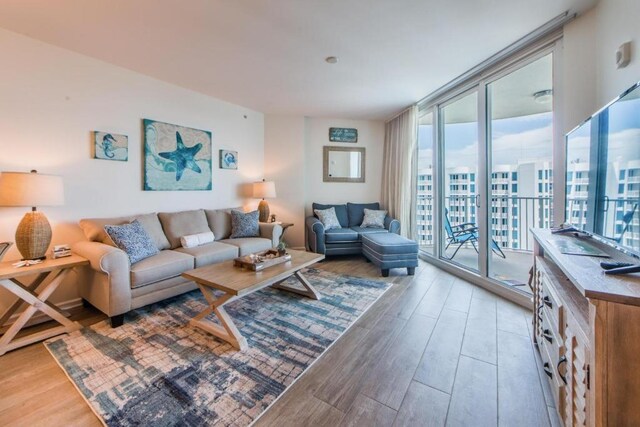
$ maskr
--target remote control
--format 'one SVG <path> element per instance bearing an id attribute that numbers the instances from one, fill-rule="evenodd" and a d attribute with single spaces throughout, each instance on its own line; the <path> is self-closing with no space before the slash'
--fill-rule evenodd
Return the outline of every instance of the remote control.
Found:
<path id="1" fill-rule="evenodd" d="M 632 263 L 622 262 L 613 262 L 609 261 L 611 262 L 601 262 L 600 265 L 604 270 L 609 270 L 622 267 L 627 267 L 633 265 Z"/>

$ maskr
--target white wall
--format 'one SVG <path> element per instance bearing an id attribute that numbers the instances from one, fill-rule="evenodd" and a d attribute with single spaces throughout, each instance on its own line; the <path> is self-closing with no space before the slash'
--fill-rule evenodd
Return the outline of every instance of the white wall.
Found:
<path id="1" fill-rule="evenodd" d="M 285 234 L 285 242 L 292 247 L 304 247 L 305 180 L 307 175 L 304 167 L 305 151 L 305 118 L 300 116 L 265 115 L 265 179 L 275 181 L 277 198 L 268 201 L 270 206 L 270 212 L 276 214 L 278 221 L 294 223 L 294 227 L 287 230 Z"/>
<path id="2" fill-rule="evenodd" d="M 600 0 L 596 8 L 597 16 L 596 56 L 595 58 L 598 70 L 597 83 L 597 94 L 598 108 L 609 102 L 623 91 L 640 80 L 640 0 Z M 621 44 L 628 41 L 632 41 L 632 56 L 631 63 L 625 68 L 617 69 L 615 63 L 615 52 Z"/>
<path id="3" fill-rule="evenodd" d="M 597 68 L 595 64 L 596 26 L 596 12 L 594 8 L 567 24 L 564 29 L 563 44 L 563 61 L 562 92 L 565 97 L 564 108 L 564 120 L 562 133 L 565 134 L 595 112 L 597 103 L 596 92 Z"/>
<path id="4" fill-rule="evenodd" d="M 292 222 L 296 225 L 286 232 L 285 240 L 291 247 L 304 247 L 305 243 L 304 221 L 306 216 L 311 215 L 311 206 L 313 202 L 326 203 L 371 202 L 380 200 L 382 159 L 384 139 L 384 122 L 375 121 L 314 118 L 294 116 L 265 115 L 265 178 L 275 180 L 278 198 L 269 201 L 271 212 L 276 214 L 279 220 Z M 366 147 L 366 183 L 323 183 L 323 147 L 326 145 Z M 358 129 L 358 143 L 354 144 L 329 143 L 328 137 L 329 127 L 349 127 Z"/>
<path id="5" fill-rule="evenodd" d="M 305 207 L 307 215 L 311 215 L 311 206 L 313 202 L 326 203 L 369 202 L 380 201 L 381 193 L 381 179 L 384 139 L 384 121 L 372 121 L 333 119 L 307 118 L 306 123 L 306 138 L 305 169 L 307 176 L 305 189 L 306 201 Z M 366 156 L 365 183 L 323 183 L 323 146 L 360 147 L 366 148 Z M 329 127 L 358 128 L 358 142 L 354 144 L 329 142 Z"/>
<path id="6" fill-rule="evenodd" d="M 564 95 L 564 131 L 569 131 L 589 116 L 616 97 L 623 91 L 640 80 L 640 26 L 637 21 L 640 14 L 640 0 L 600 0 L 596 7 L 587 12 L 565 26 L 564 33 L 563 82 L 565 86 Z M 615 53 L 620 44 L 632 40 L 632 55 L 630 65 L 618 70 L 615 63 Z"/>
<path id="7" fill-rule="evenodd" d="M 0 143 L 0 171 L 27 171 L 31 169 L 64 177 L 66 197 L 65 206 L 42 208 L 53 226 L 53 244 L 70 243 L 84 238 L 76 222 L 83 217 L 102 217 L 156 211 L 170 211 L 197 208 L 232 207 L 243 205 L 257 205 L 257 201 L 245 197 L 246 184 L 262 178 L 264 162 L 264 114 L 215 99 L 13 33 L 0 29 Z M 200 192 L 142 192 L 142 121 L 143 117 L 213 131 L 213 190 Z M 129 136 L 129 162 L 120 162 L 91 159 L 91 130 L 111 131 Z M 16 227 L 27 208 L 0 208 L 0 241 L 13 241 Z M 218 169 L 218 152 L 221 148 L 237 150 L 239 154 L 239 171 Z M 65 286 L 53 300 L 65 301 L 78 296 L 73 286 Z M 7 294 L 0 294 L 0 308 L 7 303 Z M 15 248 L 4 260 L 19 258 Z"/>

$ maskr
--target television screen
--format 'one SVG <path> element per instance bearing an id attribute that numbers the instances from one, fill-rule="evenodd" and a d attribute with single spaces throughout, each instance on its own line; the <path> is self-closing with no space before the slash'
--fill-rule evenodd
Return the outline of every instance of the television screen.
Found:
<path id="1" fill-rule="evenodd" d="M 640 83 L 625 92 L 618 98 L 576 128 L 567 135 L 566 194 L 566 222 L 609 242 L 636 254 L 640 254 Z"/>

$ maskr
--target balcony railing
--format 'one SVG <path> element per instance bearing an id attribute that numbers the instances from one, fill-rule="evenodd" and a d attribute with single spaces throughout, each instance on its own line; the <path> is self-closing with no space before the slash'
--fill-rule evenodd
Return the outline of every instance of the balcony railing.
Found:
<path id="1" fill-rule="evenodd" d="M 529 235 L 529 229 L 533 227 L 540 228 L 550 228 L 553 215 L 552 197 L 526 197 L 502 195 L 493 195 L 491 201 L 491 211 L 489 215 L 489 222 L 491 229 L 491 236 L 502 248 L 520 250 L 533 250 L 533 240 Z M 445 206 L 449 213 L 449 218 L 452 226 L 466 222 L 477 223 L 476 195 L 452 195 L 445 198 Z M 433 231 L 418 226 L 419 244 L 425 244 L 433 242 L 433 236 L 429 237 Z M 426 206 L 433 204 L 433 197 L 429 195 L 419 195 L 417 211 L 427 211 Z M 419 216 L 420 225 L 433 225 L 432 221 L 426 221 Z"/>

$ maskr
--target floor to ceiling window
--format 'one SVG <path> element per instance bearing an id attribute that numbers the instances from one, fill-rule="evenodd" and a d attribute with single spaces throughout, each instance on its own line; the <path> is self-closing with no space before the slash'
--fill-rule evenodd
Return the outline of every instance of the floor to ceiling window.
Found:
<path id="1" fill-rule="evenodd" d="M 553 157 L 554 137 L 554 54 L 556 47 L 555 41 L 546 46 L 476 77 L 475 84 L 466 84 L 457 94 L 455 89 L 420 107 L 418 134 L 418 173 L 417 210 L 418 238 L 422 252 L 432 258 L 476 275 L 481 279 L 508 287 L 518 293 L 527 293 L 528 272 L 531 266 L 533 242 L 529 230 L 536 227 L 549 228 L 553 223 L 553 186 L 554 176 Z"/>
<path id="2" fill-rule="evenodd" d="M 552 208 L 553 176 L 552 154 L 553 150 L 553 100 L 552 54 L 548 54 L 495 80 L 487 86 L 487 102 L 489 115 L 488 140 L 491 148 L 489 154 L 491 164 L 489 181 L 490 209 L 489 215 L 490 243 L 489 276 L 508 284 L 527 290 L 528 271 L 530 266 L 533 241 L 529 231 L 531 227 L 550 228 L 553 216 Z"/>
<path id="3" fill-rule="evenodd" d="M 430 112 L 426 113 L 422 112 L 418 120 L 418 167 L 416 215 L 417 238 L 421 251 L 433 255 L 434 253 L 434 238 L 433 227 L 434 223 L 433 206 L 434 182 L 433 153 L 433 113 Z"/>
<path id="4" fill-rule="evenodd" d="M 477 218 L 476 181 L 478 174 L 478 92 L 474 90 L 451 102 L 440 107 L 440 121 L 442 132 L 441 144 L 442 148 L 443 179 L 440 186 L 443 197 L 440 211 L 444 229 L 441 241 L 442 242 L 441 257 L 473 271 L 479 271 L 478 257 L 479 233 Z"/>

